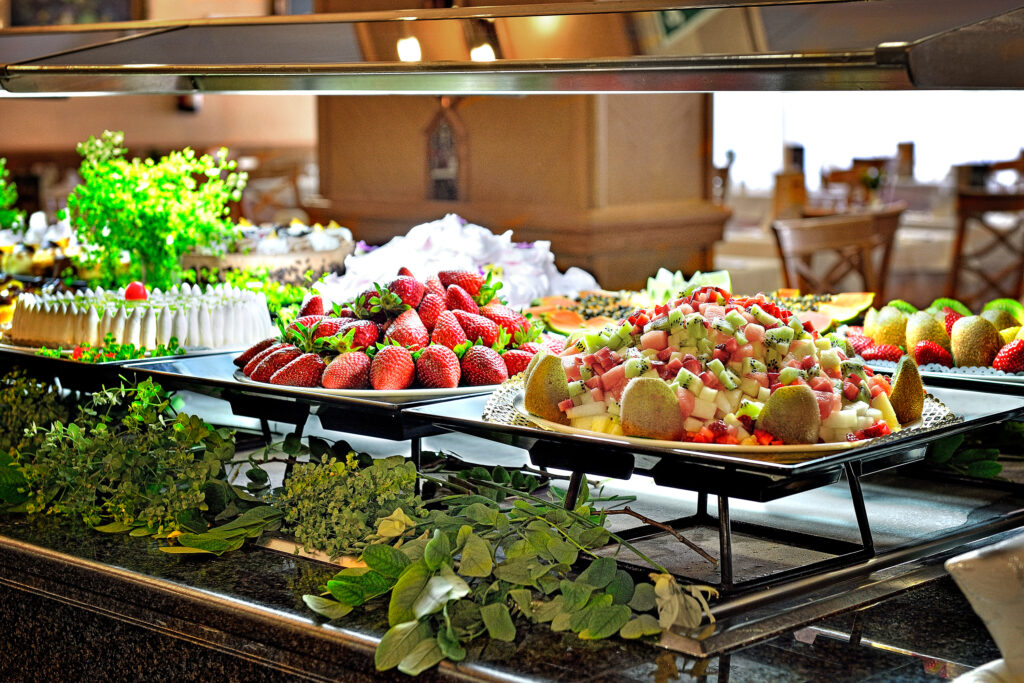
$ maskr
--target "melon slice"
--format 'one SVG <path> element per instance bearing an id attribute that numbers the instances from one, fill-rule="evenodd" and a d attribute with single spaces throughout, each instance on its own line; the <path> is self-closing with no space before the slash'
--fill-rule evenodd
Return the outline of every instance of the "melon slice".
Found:
<path id="1" fill-rule="evenodd" d="M 873 303 L 874 292 L 851 292 L 833 295 L 829 300 L 818 305 L 818 313 L 828 316 L 838 322 L 846 322 L 857 317 Z"/>

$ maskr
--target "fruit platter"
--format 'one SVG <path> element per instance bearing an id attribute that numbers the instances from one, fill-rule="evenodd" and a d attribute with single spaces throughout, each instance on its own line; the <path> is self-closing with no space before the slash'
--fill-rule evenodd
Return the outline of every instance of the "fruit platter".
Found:
<path id="1" fill-rule="evenodd" d="M 935 378 L 958 378 L 967 381 L 977 381 L 1024 384 L 1024 305 L 1014 299 L 1002 298 L 989 301 L 976 313 L 955 299 L 939 298 L 920 311 L 907 302 L 899 300 L 890 301 L 880 309 L 868 309 L 862 326 L 842 326 L 839 330 L 861 358 L 874 368 L 889 371 L 904 357 L 913 357 L 924 377 Z"/>
<path id="2" fill-rule="evenodd" d="M 562 336 L 541 333 L 528 317 L 506 306 L 498 294 L 502 284 L 492 276 L 464 270 L 447 270 L 419 281 L 408 269 L 403 268 L 386 283 L 377 283 L 351 300 L 327 303 L 321 294 L 309 293 L 296 320 L 284 327 L 283 334 L 260 340 L 234 359 L 238 381 L 286 386 L 330 395 L 423 398 L 476 393 L 491 389 L 523 370 L 538 352 L 559 353 L 565 348 Z"/>
<path id="3" fill-rule="evenodd" d="M 524 372 L 522 396 L 516 405 L 523 415 L 539 426 L 564 433 L 597 433 L 624 438 L 630 442 L 700 450 L 813 451 L 827 452 L 852 448 L 918 424 L 928 400 L 916 365 L 910 357 L 902 361 L 892 381 L 862 364 L 839 334 L 821 335 L 807 322 L 763 296 L 737 297 L 719 287 L 697 287 L 668 303 L 640 309 L 597 332 L 575 333 L 562 354 L 538 353 Z"/>

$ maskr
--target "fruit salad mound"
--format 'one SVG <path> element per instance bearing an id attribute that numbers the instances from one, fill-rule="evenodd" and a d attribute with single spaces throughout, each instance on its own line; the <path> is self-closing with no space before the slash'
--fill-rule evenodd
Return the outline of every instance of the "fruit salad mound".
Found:
<path id="1" fill-rule="evenodd" d="M 735 444 L 748 446 L 854 441 L 886 435 L 921 417 L 923 390 L 915 367 L 904 372 L 903 388 L 894 395 L 894 386 L 855 359 L 845 340 L 837 335 L 822 336 L 795 315 L 761 296 L 737 297 L 718 287 L 701 287 L 666 304 L 639 310 L 598 332 L 578 334 L 561 355 L 539 354 L 526 370 L 524 405 L 530 413 L 554 422 L 603 433 L 698 443 Z M 899 399 L 895 408 L 889 396 Z"/>
<path id="2" fill-rule="evenodd" d="M 377 284 L 351 300 L 331 305 L 315 294 L 307 297 L 297 319 L 284 330 L 283 336 L 264 339 L 233 360 L 250 380 L 281 385 L 334 389 L 371 389 L 385 391 L 494 385 L 523 370 L 539 350 L 558 353 L 564 348 L 564 338 L 542 335 L 525 316 L 507 307 L 497 294 L 502 285 L 476 272 L 450 270 L 420 281 L 404 268 L 390 282 Z"/>

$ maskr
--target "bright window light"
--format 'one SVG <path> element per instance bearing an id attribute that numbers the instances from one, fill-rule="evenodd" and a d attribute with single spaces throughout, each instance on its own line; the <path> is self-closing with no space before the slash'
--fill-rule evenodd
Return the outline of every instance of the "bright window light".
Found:
<path id="1" fill-rule="evenodd" d="M 953 164 L 1016 158 L 1024 145 L 1024 128 L 1019 119 L 1024 106 L 1024 93 L 1009 91 L 879 91 L 875 92 L 727 92 L 714 94 L 714 165 L 725 166 L 728 149 L 737 155 L 731 170 L 731 185 L 755 192 L 771 192 L 774 174 L 782 169 L 784 144 L 798 144 L 804 146 L 804 166 L 808 189 L 819 189 L 822 168 L 849 168 L 852 158 L 895 157 L 899 142 L 915 143 L 915 180 L 922 183 L 939 183 L 947 179 Z"/>
<path id="2" fill-rule="evenodd" d="M 486 62 L 495 61 L 496 57 L 493 47 L 488 43 L 484 43 L 471 49 L 470 54 L 471 61 L 482 62 Z"/>
<path id="3" fill-rule="evenodd" d="M 402 38 L 397 41 L 397 50 L 400 61 L 405 62 L 417 62 L 421 60 L 422 56 L 420 43 L 416 37 L 412 36 L 410 37 Z"/>

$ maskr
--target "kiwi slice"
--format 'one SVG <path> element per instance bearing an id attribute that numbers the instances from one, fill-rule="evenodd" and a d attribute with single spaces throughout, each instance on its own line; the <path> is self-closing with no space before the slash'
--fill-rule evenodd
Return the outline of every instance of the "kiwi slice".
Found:
<path id="1" fill-rule="evenodd" d="M 970 309 L 964 304 L 957 300 L 949 298 L 937 298 L 932 302 L 928 308 L 938 311 L 942 310 L 942 308 L 947 307 L 965 316 L 973 315 Z"/>
<path id="2" fill-rule="evenodd" d="M 1024 306 L 1019 301 L 1009 298 L 999 298 L 990 301 L 984 305 L 982 311 L 997 310 L 1001 310 L 1008 313 L 1017 320 L 1018 324 L 1024 324 Z"/>
<path id="3" fill-rule="evenodd" d="M 886 306 L 895 308 L 909 315 L 917 312 L 918 310 L 914 305 L 904 300 L 899 299 L 895 299 L 888 302 Z"/>

